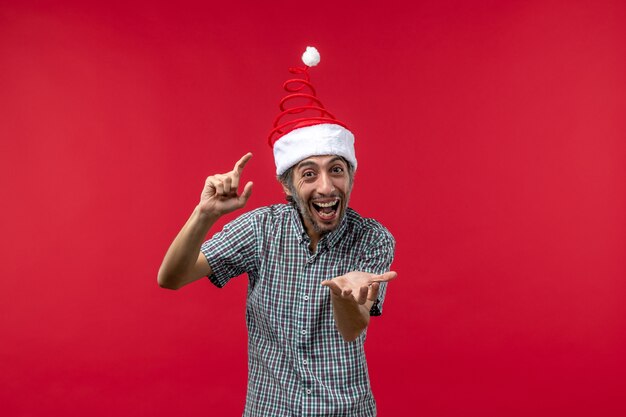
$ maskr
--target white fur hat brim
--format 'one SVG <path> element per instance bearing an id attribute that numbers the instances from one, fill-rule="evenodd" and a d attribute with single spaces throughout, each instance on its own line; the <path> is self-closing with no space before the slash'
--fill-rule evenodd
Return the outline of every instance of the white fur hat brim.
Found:
<path id="1" fill-rule="evenodd" d="M 353 167 L 356 171 L 357 165 L 354 143 L 354 136 L 348 129 L 336 124 L 318 124 L 295 129 L 278 139 L 275 143 L 273 149 L 277 175 L 281 175 L 290 168 L 299 162 L 311 156 L 332 155 L 337 155 L 346 159 Z"/>

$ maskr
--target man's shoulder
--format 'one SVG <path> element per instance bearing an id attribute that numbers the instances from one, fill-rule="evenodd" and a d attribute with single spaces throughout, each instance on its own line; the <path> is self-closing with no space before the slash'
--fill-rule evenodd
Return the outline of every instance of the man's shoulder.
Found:
<path id="1" fill-rule="evenodd" d="M 349 233 L 360 239 L 364 238 L 368 238 L 379 240 L 386 240 L 394 242 L 395 240 L 389 230 L 378 221 L 372 218 L 363 217 L 352 208 L 348 208 L 346 212 L 346 217 L 348 225 L 348 229 Z"/>
<path id="2" fill-rule="evenodd" d="M 291 218 L 294 208 L 288 204 L 274 204 L 272 205 L 264 206 L 256 208 L 240 215 L 235 221 L 257 223 L 261 224 L 266 223 L 273 223 Z"/>

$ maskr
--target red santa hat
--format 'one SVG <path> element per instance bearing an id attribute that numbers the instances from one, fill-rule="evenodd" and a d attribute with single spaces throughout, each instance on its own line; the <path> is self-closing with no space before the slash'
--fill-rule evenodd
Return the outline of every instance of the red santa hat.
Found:
<path id="1" fill-rule="evenodd" d="M 308 70 L 319 63 L 320 55 L 316 48 L 308 46 L 302 57 L 305 67 L 289 68 L 290 73 L 304 77 L 287 80 L 283 86 L 288 94 L 279 103 L 280 112 L 274 121 L 273 128 L 268 137 L 268 143 L 273 149 L 277 175 L 281 175 L 292 166 L 309 157 L 323 155 L 338 155 L 346 159 L 356 171 L 357 163 L 354 146 L 354 135 L 348 129 L 344 123 L 336 119 L 323 105 L 310 81 Z"/>

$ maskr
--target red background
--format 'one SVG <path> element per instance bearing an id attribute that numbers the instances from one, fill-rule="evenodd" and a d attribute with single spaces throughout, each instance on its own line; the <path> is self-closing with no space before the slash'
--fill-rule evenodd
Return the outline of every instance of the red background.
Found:
<path id="1" fill-rule="evenodd" d="M 247 150 L 255 154 L 244 175 L 256 184 L 248 208 L 283 201 L 266 138 L 282 94 L 281 85 L 307 45 L 316 45 L 323 57 L 312 78 L 324 103 L 356 131 L 359 166 L 351 205 L 364 215 L 380 219 L 397 238 L 396 269 L 400 278 L 390 285 L 384 316 L 372 320 L 367 346 L 371 377 L 381 416 L 626 416 L 626 281 L 626 119 L 626 4 L 618 1 L 259 2 L 117 2 L 92 5 L 68 1 L 3 1 L 0 5 L 0 183 L 1 187 L 0 406 L 4 416 L 162 416 L 241 415 L 246 388 L 245 276 L 218 290 L 204 280 L 174 293 L 156 287 L 156 273 L 166 248 L 195 205 L 206 175 L 227 170 Z"/>

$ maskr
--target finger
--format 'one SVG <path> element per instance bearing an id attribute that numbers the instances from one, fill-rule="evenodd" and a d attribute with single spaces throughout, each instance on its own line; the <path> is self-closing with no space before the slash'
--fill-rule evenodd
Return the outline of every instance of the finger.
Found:
<path id="1" fill-rule="evenodd" d="M 341 295 L 344 298 L 349 298 L 352 294 L 352 289 L 348 288 L 342 290 Z"/>
<path id="2" fill-rule="evenodd" d="M 239 185 L 239 178 L 240 178 L 238 174 L 234 172 L 232 172 L 226 175 L 230 179 L 231 183 L 231 189 L 232 191 L 237 192 Z"/>
<path id="3" fill-rule="evenodd" d="M 216 189 L 216 195 L 221 196 L 225 195 L 224 194 L 224 189 L 223 180 L 219 179 L 216 179 L 214 183 L 214 185 Z"/>
<path id="4" fill-rule="evenodd" d="M 365 303 L 368 298 L 368 294 L 370 289 L 370 287 L 366 286 L 364 286 L 359 289 L 359 293 L 357 298 L 356 299 L 357 303 L 361 305 Z"/>
<path id="5" fill-rule="evenodd" d="M 243 191 L 241 195 L 239 197 L 239 201 L 242 207 L 246 204 L 251 195 L 253 186 L 253 182 L 248 182 L 245 186 Z"/>
<path id="6" fill-rule="evenodd" d="M 215 196 L 219 196 L 223 195 L 223 186 L 222 181 L 218 178 L 214 176 L 213 177 L 209 177 L 207 180 L 207 184 L 211 184 L 210 185 L 215 191 Z"/>
<path id="7" fill-rule="evenodd" d="M 246 154 L 235 164 L 234 171 L 235 172 L 240 175 L 243 169 L 247 163 L 252 157 L 253 156 L 251 152 L 249 152 Z"/>
<path id="8" fill-rule="evenodd" d="M 336 296 L 340 296 L 342 295 L 342 291 L 338 284 L 333 280 L 326 280 L 321 283 L 322 286 L 325 286 L 329 288 Z"/>
<path id="9" fill-rule="evenodd" d="M 223 184 L 224 193 L 226 194 L 230 194 L 231 193 L 231 189 L 232 179 L 230 176 L 225 176 L 222 182 Z"/>
<path id="10" fill-rule="evenodd" d="M 372 279 L 371 282 L 387 282 L 392 280 L 396 278 L 398 274 L 394 271 L 390 271 L 383 274 L 377 276 Z"/>
<path id="11" fill-rule="evenodd" d="M 215 187 L 212 181 L 213 179 L 213 177 L 207 177 L 205 181 L 205 185 L 203 191 L 203 196 L 205 192 L 209 194 L 207 195 L 211 195 L 215 193 Z"/>
<path id="12" fill-rule="evenodd" d="M 376 282 L 369 287 L 368 295 L 367 293 L 367 299 L 370 301 L 374 301 L 377 299 L 379 291 L 380 284 Z"/>

